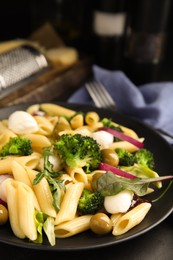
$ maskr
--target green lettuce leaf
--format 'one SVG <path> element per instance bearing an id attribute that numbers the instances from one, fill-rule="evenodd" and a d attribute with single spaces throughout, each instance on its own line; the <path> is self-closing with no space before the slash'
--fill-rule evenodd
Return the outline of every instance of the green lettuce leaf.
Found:
<path id="1" fill-rule="evenodd" d="M 42 212 L 40 212 L 36 210 L 35 213 L 35 220 L 37 231 L 37 239 L 33 242 L 41 244 L 43 243 L 43 231 L 44 231 L 52 247 L 53 246 L 55 245 L 55 241 L 54 224 L 54 219 L 46 214 Z"/>

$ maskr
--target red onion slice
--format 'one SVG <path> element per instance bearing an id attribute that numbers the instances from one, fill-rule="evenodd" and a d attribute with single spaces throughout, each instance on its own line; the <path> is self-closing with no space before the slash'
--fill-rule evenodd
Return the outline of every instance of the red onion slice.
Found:
<path id="1" fill-rule="evenodd" d="M 7 208 L 7 203 L 0 198 L 0 204 L 1 204 Z"/>
<path id="2" fill-rule="evenodd" d="M 134 145 L 140 149 L 141 148 L 143 148 L 144 144 L 141 142 L 125 134 L 114 129 L 109 128 L 105 127 L 99 129 L 107 132 L 108 132 L 114 136 L 130 143 Z"/>
<path id="3" fill-rule="evenodd" d="M 99 170 L 110 171 L 116 174 L 117 175 L 125 178 L 132 179 L 136 178 L 136 176 L 127 172 L 124 171 L 120 169 L 110 165 L 104 163 L 100 163 L 99 168 Z"/>

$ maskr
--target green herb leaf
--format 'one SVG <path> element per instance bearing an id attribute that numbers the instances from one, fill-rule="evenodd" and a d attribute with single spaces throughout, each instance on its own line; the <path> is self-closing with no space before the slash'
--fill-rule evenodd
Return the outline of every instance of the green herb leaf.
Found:
<path id="1" fill-rule="evenodd" d="M 46 178 L 49 184 L 50 189 L 53 197 L 53 205 L 57 212 L 60 208 L 60 201 L 61 193 L 61 189 L 65 190 L 65 185 L 63 181 L 61 180 L 57 180 L 54 178 L 61 176 L 63 172 L 59 171 L 57 172 L 53 170 L 53 166 L 49 160 L 49 156 L 52 155 L 50 148 L 45 148 L 44 153 L 44 167 L 43 171 L 38 173 L 35 178 L 33 182 L 33 185 L 37 185 L 42 179 L 42 178 Z"/>
<path id="2" fill-rule="evenodd" d="M 150 183 L 154 183 L 154 182 L 166 180 L 173 179 L 173 177 L 172 175 L 168 176 L 163 176 L 156 178 L 142 178 L 144 179 L 137 178 L 133 179 L 129 179 L 118 177 L 113 173 L 111 172 L 107 172 L 104 174 L 98 179 L 97 180 L 95 184 L 96 190 L 100 192 L 104 196 L 109 196 L 114 195 L 118 193 L 123 190 L 130 190 L 132 191 L 139 196 L 143 196 L 147 194 L 147 190 Z"/>
<path id="3" fill-rule="evenodd" d="M 36 176 L 33 182 L 33 185 L 37 185 L 42 179 L 45 175 L 45 173 L 43 172 L 39 172 Z"/>
<path id="4" fill-rule="evenodd" d="M 136 182 L 140 180 L 138 178 L 132 179 L 128 179 L 115 176 L 112 172 L 107 172 L 104 174 L 98 179 L 96 184 L 97 190 L 98 191 L 104 196 L 109 196 L 117 194 L 121 191 L 124 190 L 129 190 L 133 191 L 139 196 L 146 194 L 148 186 L 148 184 L 144 183 L 136 185 Z"/>

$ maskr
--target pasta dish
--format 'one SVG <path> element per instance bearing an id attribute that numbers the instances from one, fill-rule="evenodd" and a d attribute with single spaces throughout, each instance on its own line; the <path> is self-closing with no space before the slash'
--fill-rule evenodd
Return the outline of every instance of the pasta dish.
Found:
<path id="1" fill-rule="evenodd" d="M 145 146 L 145 136 L 140 136 L 132 129 L 118 124 L 108 117 L 101 119 L 99 113 L 91 110 L 85 113 L 81 111 L 75 111 L 53 103 L 43 103 L 29 106 L 25 111 L 20 110 L 12 112 L 9 117 L 0 121 L 0 226 L 9 222 L 13 235 L 21 239 L 25 239 L 34 243 L 42 244 L 46 236 L 51 246 L 56 245 L 56 238 L 64 239 L 78 234 L 87 230 L 91 230 L 95 236 L 103 236 L 107 234 L 114 236 L 119 236 L 126 233 L 142 222 L 158 198 L 152 201 L 146 196 L 155 192 L 155 189 L 162 189 L 162 181 L 169 180 L 168 188 L 172 183 L 173 176 L 159 176 L 155 169 L 155 163 L 153 155 Z"/>

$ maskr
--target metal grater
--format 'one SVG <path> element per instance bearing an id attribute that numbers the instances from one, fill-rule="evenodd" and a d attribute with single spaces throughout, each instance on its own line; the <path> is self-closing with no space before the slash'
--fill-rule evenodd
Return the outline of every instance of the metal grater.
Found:
<path id="1" fill-rule="evenodd" d="M 32 46 L 28 45 L 24 45 L 17 48 L 11 50 L 7 52 L 0 54 L 0 98 L 2 98 L 8 95 L 15 90 L 20 87 L 25 83 L 32 80 L 35 77 L 49 67 L 48 61 L 47 60 L 45 56 L 39 50 Z"/>

